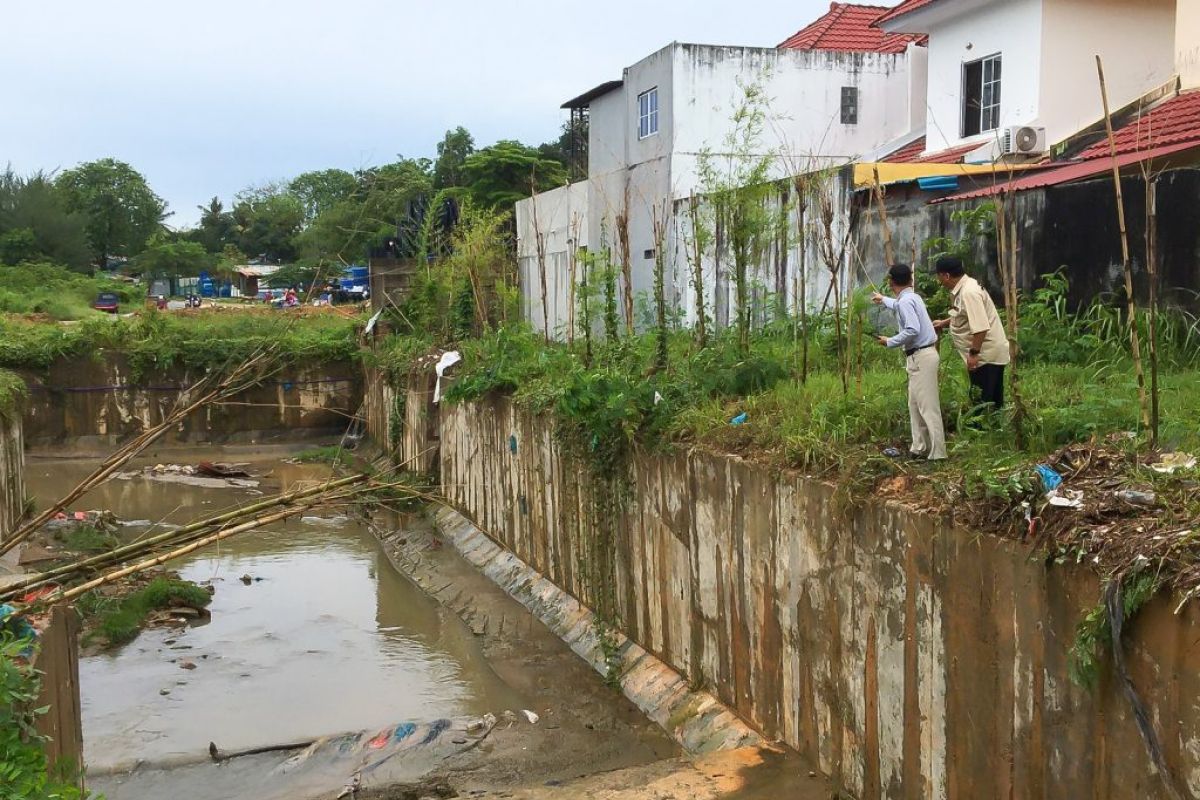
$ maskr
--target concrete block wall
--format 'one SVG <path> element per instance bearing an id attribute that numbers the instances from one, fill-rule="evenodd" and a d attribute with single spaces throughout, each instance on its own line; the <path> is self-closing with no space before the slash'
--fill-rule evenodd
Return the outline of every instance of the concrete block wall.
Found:
<path id="1" fill-rule="evenodd" d="M 615 525 L 616 587 L 592 587 L 578 564 L 597 528 L 588 473 L 559 452 L 550 421 L 520 412 L 505 398 L 441 409 L 441 479 L 448 501 L 506 548 L 586 604 L 594 604 L 601 592 L 615 591 L 623 630 L 636 642 L 716 695 L 766 735 L 802 751 L 857 798 L 1004 798 L 1165 798 L 1127 704 L 1108 673 L 1089 692 L 1068 678 L 1068 655 L 1079 620 L 1100 600 L 1099 580 L 1083 567 L 1053 567 L 1018 543 L 979 535 L 898 505 L 875 502 L 844 509 L 830 486 L 798 475 L 779 474 L 736 458 L 696 451 L 637 456 Z M 1193 604 L 1178 611 L 1162 597 L 1143 610 L 1131 627 L 1127 652 L 1134 681 L 1148 705 L 1174 775 L 1195 796 L 1200 790 L 1200 622 Z"/>

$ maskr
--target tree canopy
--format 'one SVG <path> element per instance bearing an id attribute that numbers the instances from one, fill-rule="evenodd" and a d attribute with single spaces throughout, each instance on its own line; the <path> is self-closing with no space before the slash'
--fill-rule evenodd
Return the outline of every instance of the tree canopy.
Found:
<path id="1" fill-rule="evenodd" d="M 482 206 L 493 208 L 511 205 L 533 193 L 545 191 L 567 183 L 566 169 L 563 162 L 544 156 L 536 149 L 511 140 L 504 140 L 474 153 L 464 161 L 463 170 L 465 185 L 472 198 Z"/>
<path id="2" fill-rule="evenodd" d="M 55 262 L 77 271 L 88 269 L 92 258 L 86 227 L 87 219 L 83 214 L 70 211 L 63 196 L 56 188 L 52 179 L 41 172 L 22 178 L 8 168 L 0 177 L 0 263 L 17 264 L 26 261 Z"/>
<path id="3" fill-rule="evenodd" d="M 66 200 L 67 210 L 83 214 L 86 218 L 86 230 L 94 261 L 100 267 L 105 267 L 109 256 L 135 257 L 145 246 L 147 241 L 160 229 L 166 214 L 164 202 L 151 190 L 144 177 L 125 162 L 110 158 L 81 164 L 62 173 L 56 182 Z"/>

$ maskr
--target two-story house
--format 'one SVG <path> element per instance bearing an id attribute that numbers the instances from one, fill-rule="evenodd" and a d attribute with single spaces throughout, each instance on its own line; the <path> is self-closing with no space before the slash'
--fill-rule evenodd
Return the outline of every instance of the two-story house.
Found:
<path id="1" fill-rule="evenodd" d="M 1102 118 L 1096 56 L 1103 58 L 1111 107 L 1118 109 L 1167 84 L 1175 76 L 1177 15 L 1197 14 L 1191 1 L 1161 0 L 905 0 L 874 23 L 890 34 L 928 35 L 928 104 L 924 158 L 945 154 L 947 160 L 988 161 L 1001 156 L 1006 130 L 1021 125 L 1045 130 L 1044 144 L 1030 149 L 1030 155 L 1040 154 Z"/>
<path id="2" fill-rule="evenodd" d="M 766 101 L 766 118 L 759 144 L 772 160 L 772 178 L 850 162 L 925 126 L 926 53 L 923 34 L 889 33 L 872 25 L 888 8 L 834 2 L 827 13 L 774 48 L 738 47 L 674 43 L 625 69 L 619 80 L 606 82 L 563 105 L 590 119 L 587 189 L 574 184 L 519 203 L 516 209 L 521 271 L 527 315 L 537 328 L 545 325 L 541 295 L 542 275 L 546 277 L 549 328 L 561 336 L 569 317 L 573 291 L 570 276 L 580 279 L 574 252 L 582 245 L 594 252 L 606 250 L 621 267 L 623 301 L 651 291 L 655 259 L 661 249 L 670 260 L 666 272 L 669 303 L 687 320 L 695 319 L 694 292 L 688 290 L 690 271 L 679 262 L 678 213 L 691 195 L 704 189 L 697 170 L 705 152 L 721 154 L 747 85 L 758 84 Z M 715 285 L 704 292 L 720 318 L 722 290 Z"/>

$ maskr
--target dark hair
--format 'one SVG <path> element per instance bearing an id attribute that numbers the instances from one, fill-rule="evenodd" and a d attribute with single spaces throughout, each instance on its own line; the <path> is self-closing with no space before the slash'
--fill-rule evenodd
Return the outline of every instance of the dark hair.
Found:
<path id="1" fill-rule="evenodd" d="M 888 276 L 891 281 L 898 286 L 908 286 L 912 284 L 913 277 L 912 270 L 907 264 L 895 264 L 888 270 Z"/>
<path id="2" fill-rule="evenodd" d="M 961 259 L 953 256 L 946 256 L 938 259 L 935 266 L 936 272 L 954 277 L 961 277 L 966 273 Z"/>

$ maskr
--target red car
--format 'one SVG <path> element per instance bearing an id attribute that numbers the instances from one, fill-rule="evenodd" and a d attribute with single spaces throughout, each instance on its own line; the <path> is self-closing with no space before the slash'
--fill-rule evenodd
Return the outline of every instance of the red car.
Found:
<path id="1" fill-rule="evenodd" d="M 118 313 L 119 307 L 119 296 L 115 293 L 105 292 L 99 294 L 92 307 L 97 310 L 114 314 Z"/>

